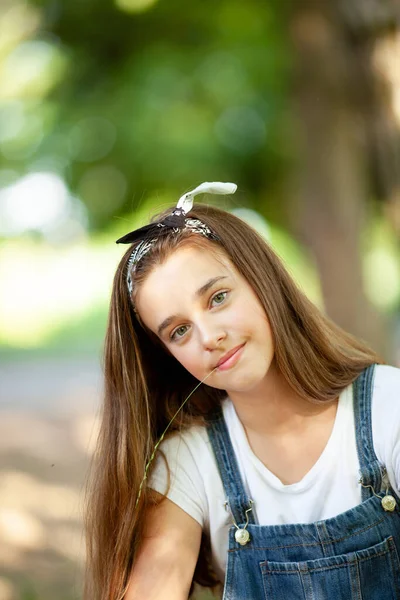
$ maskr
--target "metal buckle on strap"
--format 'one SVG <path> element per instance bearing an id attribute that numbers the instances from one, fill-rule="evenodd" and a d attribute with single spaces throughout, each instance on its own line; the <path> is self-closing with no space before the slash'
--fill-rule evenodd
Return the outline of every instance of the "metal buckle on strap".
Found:
<path id="1" fill-rule="evenodd" d="M 245 525 L 242 528 L 238 526 L 234 518 L 233 513 L 231 509 L 228 501 L 225 501 L 224 505 L 225 509 L 228 508 L 231 514 L 233 524 L 236 528 L 235 537 L 236 542 L 243 546 L 247 544 L 250 540 L 250 534 L 247 528 L 249 521 L 249 517 L 248 513 L 252 511 L 254 502 L 250 498 L 250 507 L 245 511 L 246 521 Z"/>

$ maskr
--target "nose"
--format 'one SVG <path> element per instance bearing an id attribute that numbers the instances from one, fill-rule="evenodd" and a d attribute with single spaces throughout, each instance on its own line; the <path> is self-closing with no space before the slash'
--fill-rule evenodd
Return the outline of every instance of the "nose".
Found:
<path id="1" fill-rule="evenodd" d="M 226 333 L 223 328 L 215 324 L 209 323 L 207 324 L 203 323 L 200 328 L 200 333 L 203 345 L 206 350 L 211 351 L 217 349 L 226 337 Z"/>

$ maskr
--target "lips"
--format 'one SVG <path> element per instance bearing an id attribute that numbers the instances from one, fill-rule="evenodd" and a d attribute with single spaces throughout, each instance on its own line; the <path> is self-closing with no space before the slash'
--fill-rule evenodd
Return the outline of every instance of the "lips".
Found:
<path id="1" fill-rule="evenodd" d="M 245 344 L 242 344 L 237 346 L 231 350 L 221 357 L 221 358 L 216 365 L 215 368 L 217 368 L 221 366 L 233 356 L 236 352 L 242 348 Z"/>

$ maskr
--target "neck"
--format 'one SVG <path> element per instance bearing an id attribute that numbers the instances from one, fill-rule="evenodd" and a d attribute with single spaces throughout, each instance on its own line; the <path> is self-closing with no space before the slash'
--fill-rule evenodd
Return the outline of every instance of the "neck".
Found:
<path id="1" fill-rule="evenodd" d="M 229 394 L 238 416 L 246 431 L 267 435 L 281 435 L 304 427 L 309 418 L 326 410 L 330 403 L 318 405 L 307 400 L 294 391 L 284 378 L 274 361 L 270 367 L 264 380 L 254 390 L 243 392 L 233 392 Z"/>

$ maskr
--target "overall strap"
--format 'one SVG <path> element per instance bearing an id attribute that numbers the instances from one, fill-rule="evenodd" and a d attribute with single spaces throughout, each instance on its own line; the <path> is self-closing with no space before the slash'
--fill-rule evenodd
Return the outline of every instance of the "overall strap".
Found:
<path id="1" fill-rule="evenodd" d="M 371 407 L 372 403 L 373 384 L 375 365 L 373 364 L 366 368 L 353 383 L 353 397 L 355 424 L 356 441 L 360 470 L 361 483 L 365 486 L 372 486 L 372 491 L 371 487 L 362 487 L 362 499 L 363 501 L 372 496 L 374 490 L 377 494 L 381 491 L 382 483 L 382 473 L 380 464 L 375 453 L 373 444 Z"/>
<path id="2" fill-rule="evenodd" d="M 251 500 L 245 490 L 232 444 L 221 407 L 208 419 L 207 426 L 207 432 L 215 457 L 229 506 L 236 524 L 243 524 L 247 521 L 254 524 L 254 511 L 244 512 L 251 507 Z"/>

